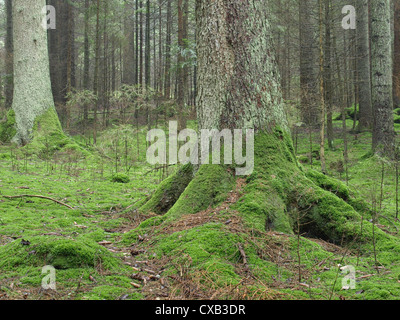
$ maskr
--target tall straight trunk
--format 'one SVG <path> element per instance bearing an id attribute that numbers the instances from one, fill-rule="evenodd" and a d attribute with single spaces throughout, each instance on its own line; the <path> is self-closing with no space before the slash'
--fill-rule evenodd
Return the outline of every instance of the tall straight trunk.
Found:
<path id="1" fill-rule="evenodd" d="M 325 122 L 326 112 L 325 103 L 324 80 L 324 56 L 323 27 L 324 23 L 323 6 L 322 0 L 319 0 L 319 56 L 320 64 L 319 62 L 320 70 L 320 93 L 321 115 L 320 138 L 320 151 L 321 171 L 326 174 L 325 150 Z"/>
<path id="2" fill-rule="evenodd" d="M 301 114 L 304 123 L 309 126 L 317 126 L 319 123 L 319 112 L 317 103 L 318 99 L 318 86 L 317 73 L 315 69 L 315 64 L 316 60 L 315 53 L 316 46 L 315 35 L 315 23 L 312 10 L 315 6 L 315 0 L 303 0 L 299 2 L 299 12 L 300 44 L 300 73 L 301 107 Z"/>
<path id="3" fill-rule="evenodd" d="M 128 15 L 124 15 L 123 19 L 123 25 L 125 38 L 125 42 L 123 44 L 123 72 L 122 83 L 130 85 L 134 83 L 134 44 L 132 44 L 132 40 L 134 35 L 134 29 L 131 25 L 131 20 Z M 125 1 L 125 6 L 127 6 L 127 1 Z"/>
<path id="4" fill-rule="evenodd" d="M 393 85 L 393 89 L 394 103 L 396 107 L 400 107 L 400 0 L 394 0 L 394 53 L 393 74 L 393 78 L 394 82 Z"/>
<path id="5" fill-rule="evenodd" d="M 176 99 L 178 111 L 178 127 L 180 130 L 186 127 L 185 106 L 185 97 L 188 84 L 188 80 L 187 76 L 188 74 L 187 67 L 185 64 L 185 57 L 183 52 L 187 47 L 187 35 L 188 13 L 188 0 L 178 0 L 177 4 L 178 10 L 178 41 L 179 51 L 178 58 L 177 81 L 177 95 Z"/>
<path id="6" fill-rule="evenodd" d="M 164 86 L 164 95 L 166 99 L 169 99 L 171 94 L 171 79 L 170 75 L 171 63 L 171 48 L 172 16 L 171 0 L 167 0 L 167 17 L 166 34 L 165 55 L 165 69 L 164 73 L 165 77 Z"/>
<path id="7" fill-rule="evenodd" d="M 145 43 L 145 90 L 148 90 L 150 86 L 151 82 L 151 71 L 150 67 L 151 49 L 151 44 L 150 46 L 151 41 L 150 37 L 151 33 L 150 26 L 150 0 L 147 0 L 146 5 L 146 22 Z M 146 104 L 145 114 L 148 127 L 149 131 L 151 127 L 151 125 L 150 112 L 148 104 Z"/>
<path id="8" fill-rule="evenodd" d="M 114 92 L 116 89 L 116 63 L 115 54 L 116 48 L 115 44 L 115 40 L 113 37 L 111 47 L 111 92 Z"/>
<path id="9" fill-rule="evenodd" d="M 50 70 L 53 96 L 56 104 L 65 104 L 65 92 L 67 85 L 67 49 L 66 45 L 68 42 L 68 37 L 67 30 L 68 32 L 67 3 L 60 0 L 50 0 L 49 4 L 55 7 L 56 12 L 58 13 L 56 29 L 48 31 L 49 39 Z M 61 119 L 65 118 L 65 110 L 59 110 L 61 111 L 60 115 Z"/>
<path id="10" fill-rule="evenodd" d="M 90 68 L 90 55 L 89 32 L 89 0 L 85 0 L 85 10 L 84 33 L 84 55 L 83 78 L 83 87 L 86 91 L 90 89 L 90 74 L 89 76 Z M 88 122 L 88 105 L 85 103 L 83 107 L 84 130 L 86 131 L 86 127 Z"/>
<path id="11" fill-rule="evenodd" d="M 100 0 L 97 0 L 96 5 L 97 5 L 96 10 L 96 31 L 95 54 L 95 59 L 94 80 L 93 91 L 97 96 L 97 100 L 94 107 L 94 112 L 93 133 L 93 143 L 96 144 L 97 140 L 97 115 L 99 103 L 100 102 L 99 95 L 99 70 L 100 48 Z"/>
<path id="12" fill-rule="evenodd" d="M 83 83 L 83 87 L 85 90 L 89 90 L 90 86 L 90 73 L 89 75 L 90 69 L 90 54 L 89 33 L 89 0 L 85 0 L 85 12 L 84 33 L 84 52 Z M 86 113 L 85 119 L 87 120 L 87 115 Z M 86 111 L 87 113 L 87 108 Z"/>
<path id="13" fill-rule="evenodd" d="M 67 74 L 66 85 L 66 96 L 70 93 L 75 85 L 75 47 L 74 38 L 75 34 L 74 30 L 75 26 L 74 21 L 74 15 L 73 6 L 70 4 L 68 4 L 67 9 L 67 15 L 68 19 L 67 28 L 68 29 L 67 34 L 68 39 L 67 42 L 67 69 L 66 76 Z M 69 129 L 70 125 L 70 110 L 69 106 L 66 106 L 66 117 L 65 121 L 66 125 L 66 129 Z"/>
<path id="14" fill-rule="evenodd" d="M 135 5 L 135 30 L 136 28 L 135 37 L 135 71 L 134 84 L 138 84 L 139 82 L 139 0 L 136 0 Z"/>
<path id="15" fill-rule="evenodd" d="M 103 64 L 102 62 L 103 80 L 102 93 L 103 107 L 102 120 L 104 128 L 108 126 L 109 101 L 109 86 L 110 88 L 109 81 L 110 80 L 109 73 L 109 46 L 108 27 L 109 9 L 109 5 L 108 1 L 104 1 L 104 16 L 103 39 Z"/>
<path id="16" fill-rule="evenodd" d="M 12 5 L 12 0 L 5 0 L 6 10 L 6 36 L 5 51 L 6 49 L 5 56 L 5 68 L 6 78 L 4 83 L 5 103 L 5 108 L 7 109 L 11 108 L 12 104 L 13 96 L 13 28 Z"/>
<path id="17" fill-rule="evenodd" d="M 146 87 L 149 87 L 151 82 L 151 71 L 150 67 L 151 49 L 151 41 L 150 37 L 151 33 L 150 26 L 151 26 L 150 19 L 150 0 L 147 0 L 146 5 L 146 22 L 145 43 L 145 83 Z"/>
<path id="18" fill-rule="evenodd" d="M 139 66 L 140 64 L 139 73 L 139 80 L 138 82 L 141 87 L 143 84 L 143 13 L 142 11 L 143 5 L 141 0 L 139 2 L 139 36 L 140 40 L 139 51 Z"/>
<path id="19" fill-rule="evenodd" d="M 12 106 L 15 115 L 17 134 L 12 140 L 19 144 L 24 145 L 31 141 L 35 136 L 35 132 L 43 131 L 44 134 L 49 134 L 53 132 L 62 132 L 61 126 L 55 111 L 50 79 L 49 61 L 47 37 L 47 32 L 42 25 L 42 9 L 46 4 L 45 0 L 13 0 L 13 28 L 14 50 L 14 94 Z"/>
<path id="20" fill-rule="evenodd" d="M 158 89 L 158 79 L 157 74 L 158 66 L 157 57 L 156 38 L 156 24 L 157 6 L 154 5 L 153 10 L 153 19 L 152 17 L 153 24 L 153 36 L 152 34 L 153 45 L 153 87 L 156 92 Z"/>
<path id="21" fill-rule="evenodd" d="M 332 12 L 331 8 L 332 4 L 331 0 L 327 0 L 325 6 L 325 41 L 324 54 L 325 58 L 324 73 L 324 83 L 325 99 L 327 119 L 327 136 L 328 146 L 331 151 L 334 147 L 333 143 L 334 139 L 333 124 L 333 114 L 332 91 L 333 87 L 332 82 L 332 55 L 331 51 L 332 41 L 331 31 L 332 25 Z"/>
<path id="22" fill-rule="evenodd" d="M 159 49 L 159 55 L 158 74 L 158 86 L 157 88 L 159 92 L 163 92 L 163 78 L 162 73 L 163 67 L 162 69 L 163 63 L 163 57 L 162 38 L 163 28 L 162 19 L 162 15 L 163 1 L 159 0 L 159 32 L 159 39 L 158 43 Z"/>
<path id="23" fill-rule="evenodd" d="M 373 149 L 376 153 L 391 154 L 394 149 L 395 138 L 393 112 L 393 78 L 392 65 L 393 61 L 392 57 L 390 0 L 373 0 L 371 3 L 371 27 L 372 33 L 371 37 L 372 49 L 372 99 L 374 111 Z"/>
<path id="24" fill-rule="evenodd" d="M 369 0 L 359 0 L 357 3 L 357 60 L 358 86 L 359 114 L 359 125 L 358 129 L 361 131 L 365 129 L 372 129 L 373 119 L 372 105 L 371 88 L 370 49 L 369 26 Z"/>

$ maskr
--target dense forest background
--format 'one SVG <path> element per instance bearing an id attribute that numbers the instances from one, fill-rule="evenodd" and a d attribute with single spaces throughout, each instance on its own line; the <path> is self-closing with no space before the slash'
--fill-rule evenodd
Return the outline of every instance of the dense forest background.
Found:
<path id="1" fill-rule="evenodd" d="M 96 132 L 114 124 L 132 123 L 137 122 L 153 127 L 165 116 L 180 116 L 180 120 L 184 125 L 185 119 L 194 118 L 196 103 L 196 41 L 195 2 L 190 0 L 174 1 L 71 1 L 48 1 L 56 10 L 56 29 L 48 31 L 52 90 L 59 117 L 66 132 L 83 135 L 90 141 L 96 141 Z M 312 126 L 321 121 L 319 107 L 322 93 L 325 107 L 328 145 L 333 148 L 334 133 L 332 127 L 333 112 L 346 108 L 354 108 L 360 122 L 352 128 L 359 130 L 372 129 L 373 119 L 371 88 L 371 58 L 374 42 L 371 26 L 375 21 L 368 1 L 298 1 L 281 1 L 269 2 L 270 18 L 281 79 L 282 90 L 289 114 L 293 115 L 292 126 L 299 121 Z M 10 1 L 5 1 L 2 7 L 3 38 L 2 61 L 2 110 L 10 109 L 12 101 L 12 18 Z M 392 70 L 393 74 L 393 98 L 395 107 L 400 103 L 399 95 L 399 6 L 398 1 L 391 1 L 390 20 L 391 39 L 394 61 Z M 357 10 L 357 28 L 351 25 L 351 11 L 341 11 L 347 5 L 353 5 Z M 341 24 L 344 19 L 350 29 L 345 30 Z"/>

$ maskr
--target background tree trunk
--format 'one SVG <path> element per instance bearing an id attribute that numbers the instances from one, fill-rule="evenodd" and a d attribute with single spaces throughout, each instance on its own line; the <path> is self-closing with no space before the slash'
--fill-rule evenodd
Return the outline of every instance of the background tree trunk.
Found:
<path id="1" fill-rule="evenodd" d="M 315 0 L 303 0 L 299 2 L 299 11 L 300 45 L 300 85 L 301 113 L 303 122 L 308 126 L 318 126 L 319 124 L 320 113 L 318 109 L 318 84 L 316 66 L 317 57 L 316 56 L 315 18 L 313 14 L 313 9 L 318 6 Z"/>
<path id="2" fill-rule="evenodd" d="M 372 49 L 372 99 L 374 111 L 373 148 L 376 152 L 382 152 L 386 154 L 390 154 L 394 147 L 394 136 L 393 101 L 392 80 L 393 82 L 392 63 L 391 27 L 390 0 L 375 0 L 371 2 L 371 27 L 372 33 L 371 37 Z"/>
<path id="3" fill-rule="evenodd" d="M 12 0 L 5 0 L 6 10 L 6 37 L 5 50 L 6 48 L 5 57 L 5 69 L 6 77 L 4 82 L 5 104 L 5 108 L 7 109 L 11 108 L 12 103 L 13 91 L 13 28 L 12 5 Z"/>
<path id="4" fill-rule="evenodd" d="M 372 129 L 373 119 L 371 89 L 370 47 L 369 26 L 369 0 L 359 0 L 357 3 L 357 61 L 358 83 L 359 113 L 359 125 L 358 129 L 361 131 L 365 129 Z"/>
<path id="5" fill-rule="evenodd" d="M 188 76 L 187 66 L 185 66 L 185 58 L 182 52 L 186 49 L 187 37 L 188 11 L 188 0 L 178 0 L 178 44 L 179 50 L 177 66 L 177 98 L 176 96 L 178 111 L 178 129 L 181 130 L 186 127 L 185 106 L 185 100 L 186 92 L 188 84 Z"/>
<path id="6" fill-rule="evenodd" d="M 394 0 L 394 11 L 395 9 L 394 16 L 394 52 L 393 75 L 394 85 L 393 83 L 394 101 L 395 107 L 400 107 L 400 0 Z"/>

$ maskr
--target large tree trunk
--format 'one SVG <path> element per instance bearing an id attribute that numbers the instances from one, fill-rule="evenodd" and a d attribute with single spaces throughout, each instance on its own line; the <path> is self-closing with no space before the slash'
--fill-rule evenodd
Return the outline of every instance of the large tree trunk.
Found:
<path id="1" fill-rule="evenodd" d="M 394 140 L 395 134 L 394 130 L 393 107 L 393 98 L 392 83 L 393 83 L 392 62 L 391 27 L 390 0 L 373 0 L 371 4 L 371 26 L 372 34 L 371 38 L 372 48 L 372 98 L 374 113 L 373 148 L 375 152 L 390 154 L 394 149 Z"/>
<path id="2" fill-rule="evenodd" d="M 372 129 L 373 119 L 371 89 L 370 49 L 369 26 L 369 0 L 361 0 L 357 2 L 357 60 L 358 82 L 359 114 L 359 130 Z"/>
<path id="3" fill-rule="evenodd" d="M 47 40 L 47 31 L 42 25 L 43 16 L 42 9 L 46 4 L 45 0 L 14 0 L 13 5 L 14 33 L 14 94 L 12 107 L 15 113 L 16 127 L 17 133 L 13 140 L 19 144 L 24 145 L 31 141 L 34 137 L 36 132 L 43 132 L 49 134 L 56 132 L 61 133 L 62 131 L 58 118 L 55 111 L 53 97 L 51 89 Z"/>
<path id="4" fill-rule="evenodd" d="M 256 0 L 216 0 L 211 2 L 207 0 L 197 0 L 197 7 L 198 95 L 198 120 L 200 129 L 255 129 L 254 160 L 254 172 L 247 177 L 241 198 L 237 202 L 234 209 L 244 217 L 249 217 L 255 228 L 267 228 L 289 233 L 296 232 L 292 221 L 301 220 L 301 233 L 306 232 L 310 235 L 337 242 L 354 239 L 356 225 L 360 220 L 359 214 L 346 202 L 351 200 L 348 189 L 343 184 L 315 171 L 304 172 L 299 166 L 294 151 L 283 106 L 280 82 L 268 20 L 268 3 Z M 161 222 L 167 224 L 186 214 L 195 213 L 216 205 L 227 198 L 240 178 L 236 177 L 230 165 L 211 165 L 203 164 L 199 166 L 187 164 L 163 182 L 151 198 L 138 209 L 142 212 L 154 212 L 161 215 L 151 221 L 156 224 Z"/>
<path id="5" fill-rule="evenodd" d="M 206 129 L 220 129 L 249 128 L 262 130 L 279 126 L 287 132 L 288 126 L 283 107 L 283 101 L 280 86 L 280 78 L 276 63 L 268 19 L 268 12 L 263 2 L 253 1 L 230 1 L 218 0 L 211 3 L 204 1 L 197 1 L 197 14 L 198 88 L 197 104 L 199 127 Z"/>

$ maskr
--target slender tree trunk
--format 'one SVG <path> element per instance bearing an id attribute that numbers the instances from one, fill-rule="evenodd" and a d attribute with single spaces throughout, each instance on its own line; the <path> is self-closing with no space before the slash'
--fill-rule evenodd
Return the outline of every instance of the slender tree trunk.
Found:
<path id="1" fill-rule="evenodd" d="M 176 99 L 178 110 L 178 127 L 180 131 L 186 127 L 185 104 L 185 99 L 187 87 L 187 74 L 188 76 L 187 66 L 185 66 L 185 58 L 183 52 L 186 48 L 187 40 L 188 8 L 188 0 L 178 0 L 178 41 L 179 51 L 178 58 L 177 81 L 177 95 Z"/>
<path id="2" fill-rule="evenodd" d="M 6 77 L 4 82 L 5 104 L 5 108 L 7 109 L 11 108 L 12 104 L 13 96 L 13 28 L 12 5 L 12 0 L 5 0 L 6 10 L 6 36 L 5 51 L 6 49 L 5 56 L 5 69 Z"/>
<path id="3" fill-rule="evenodd" d="M 326 173 L 325 152 L 325 125 L 326 111 L 325 103 L 324 80 L 324 57 L 323 26 L 324 22 L 323 17 L 324 17 L 323 12 L 323 0 L 319 0 L 319 49 L 320 71 L 320 93 L 321 115 L 320 138 L 320 152 L 321 170 L 324 174 Z"/>
<path id="4" fill-rule="evenodd" d="M 135 75 L 134 84 L 139 84 L 139 0 L 136 0 L 135 5 L 135 26 L 136 30 L 135 41 Z"/>
<path id="5" fill-rule="evenodd" d="M 68 31 L 67 36 L 68 36 L 67 45 L 67 63 L 66 96 L 70 93 L 75 85 L 75 47 L 74 38 L 75 34 L 74 30 L 75 26 L 74 21 L 74 15 L 73 6 L 70 4 L 68 4 L 67 9 L 67 14 L 68 20 L 67 27 Z M 66 129 L 68 130 L 70 126 L 70 107 L 66 104 Z"/>
<path id="6" fill-rule="evenodd" d="M 97 96 L 97 100 L 94 107 L 94 112 L 93 133 L 93 143 L 96 144 L 97 140 L 97 115 L 99 103 L 100 102 L 99 95 L 99 70 L 100 48 L 100 0 L 97 0 L 96 15 L 96 31 L 95 54 L 95 60 L 94 79 L 94 83 L 93 87 L 94 92 Z"/>
<path id="7" fill-rule="evenodd" d="M 400 0 L 394 0 L 394 11 L 395 9 L 394 16 L 394 49 L 393 78 L 394 82 L 393 85 L 393 89 L 394 103 L 396 107 L 400 107 Z"/>
<path id="8" fill-rule="evenodd" d="M 373 0 L 371 3 L 372 27 L 371 25 L 372 34 L 371 38 L 372 48 L 372 99 L 374 111 L 373 150 L 376 152 L 387 154 L 391 154 L 394 149 L 394 139 L 395 135 L 394 131 L 393 108 L 393 91 L 392 86 L 393 82 L 392 61 L 391 29 L 390 0 Z"/>
<path id="9" fill-rule="evenodd" d="M 163 78 L 162 74 L 163 66 L 163 56 L 162 39 L 163 27 L 162 20 L 162 16 L 163 0 L 159 0 L 159 39 L 158 43 L 159 49 L 159 56 L 158 75 L 158 91 L 161 92 L 163 91 Z"/>
<path id="10" fill-rule="evenodd" d="M 15 113 L 17 133 L 13 140 L 20 145 L 24 145 L 34 139 L 36 132 L 42 132 L 47 135 L 53 132 L 62 132 L 61 126 L 55 111 L 50 79 L 48 47 L 47 40 L 47 32 L 42 25 L 42 8 L 46 5 L 45 0 L 13 0 L 13 21 L 14 57 L 14 94 L 12 107 Z"/>
<path id="11" fill-rule="evenodd" d="M 165 52 L 165 69 L 164 73 L 165 77 L 164 84 L 164 95 L 166 99 L 170 99 L 171 93 L 171 79 L 170 75 L 171 63 L 171 48 L 172 16 L 171 0 L 167 0 L 167 22 Z"/>
<path id="12" fill-rule="evenodd" d="M 332 95 L 333 91 L 332 76 L 332 52 L 331 54 L 332 38 L 331 32 L 332 24 L 332 12 L 331 8 L 332 4 L 330 0 L 327 0 L 325 6 L 325 22 L 326 26 L 325 37 L 325 60 L 324 73 L 325 97 L 327 117 L 327 136 L 328 146 L 330 150 L 334 149 L 333 140 L 334 142 L 333 121 L 333 108 Z"/>
<path id="13" fill-rule="evenodd" d="M 150 67 L 151 49 L 151 41 L 150 37 L 151 33 L 150 26 L 151 26 L 150 19 L 150 0 L 147 0 L 146 5 L 146 22 L 145 43 L 145 83 L 146 87 L 149 87 L 151 83 L 151 71 Z"/>
<path id="14" fill-rule="evenodd" d="M 358 83 L 359 117 L 359 125 L 358 129 L 361 131 L 365 129 L 372 129 L 373 119 L 372 107 L 371 86 L 370 54 L 369 23 L 369 6 L 368 4 L 369 0 L 359 0 L 357 3 L 357 61 Z"/>
<path id="15" fill-rule="evenodd" d="M 140 86 L 143 86 L 143 16 L 142 7 L 143 9 L 142 1 L 140 0 L 139 3 L 139 10 L 140 8 L 139 17 L 139 36 L 140 40 L 139 51 L 139 66 L 140 64 L 139 73 L 139 80 L 138 82 Z"/>
<path id="16" fill-rule="evenodd" d="M 317 126 L 319 123 L 320 114 L 317 103 L 318 99 L 318 85 L 317 76 L 315 68 L 316 57 L 315 52 L 316 47 L 315 38 L 315 19 L 313 16 L 313 8 L 317 6 L 314 0 L 303 0 L 299 2 L 300 24 L 299 22 L 300 34 L 300 73 L 301 107 L 301 112 L 304 123 L 309 126 Z"/>
<path id="17" fill-rule="evenodd" d="M 125 41 L 123 45 L 123 78 L 122 83 L 130 85 L 134 83 L 134 75 L 135 77 L 134 70 L 134 46 L 131 42 L 134 38 L 134 29 L 132 26 L 130 17 L 126 14 L 123 18 L 124 20 L 123 24 L 125 37 Z M 125 1 L 125 6 L 128 11 L 128 4 L 126 0 Z"/>

